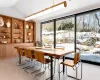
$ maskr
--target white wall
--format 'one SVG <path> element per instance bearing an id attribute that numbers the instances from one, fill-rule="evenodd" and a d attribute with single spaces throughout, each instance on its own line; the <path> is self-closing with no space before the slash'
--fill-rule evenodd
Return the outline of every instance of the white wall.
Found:
<path id="1" fill-rule="evenodd" d="M 40 21 L 36 21 L 36 41 L 39 40 L 40 40 Z"/>

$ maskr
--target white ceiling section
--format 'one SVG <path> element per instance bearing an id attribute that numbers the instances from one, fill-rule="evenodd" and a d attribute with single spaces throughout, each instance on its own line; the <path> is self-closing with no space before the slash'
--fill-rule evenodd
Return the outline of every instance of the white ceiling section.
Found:
<path id="1" fill-rule="evenodd" d="M 0 14 L 3 13 L 5 13 L 6 16 L 6 14 L 9 15 L 7 14 L 11 15 L 12 12 L 13 14 L 13 16 L 20 18 L 24 18 L 29 15 L 31 14 L 39 11 L 53 5 L 53 0 L 10 0 L 12 1 L 16 1 L 16 3 L 12 3 L 14 4 L 16 4 L 12 6 L 12 4 L 10 5 L 13 7 L 6 8 L 4 11 L 2 7 L 0 10 Z M 67 6 L 66 8 L 59 11 L 57 11 L 53 13 L 48 14 L 40 17 L 34 20 L 43 21 L 56 18 L 58 17 L 65 16 L 81 12 L 97 8 L 100 8 L 100 0 L 66 0 L 67 1 Z M 59 2 L 66 1 L 64 0 L 54 0 L 54 4 L 61 3 Z M 1 0 L 4 1 L 8 1 L 6 0 Z M 0 2 L 0 6 L 2 6 L 1 4 Z M 6 4 L 5 6 L 7 6 Z"/>
<path id="2" fill-rule="evenodd" d="M 17 3 L 19 0 L 0 0 L 0 7 L 9 7 Z"/>

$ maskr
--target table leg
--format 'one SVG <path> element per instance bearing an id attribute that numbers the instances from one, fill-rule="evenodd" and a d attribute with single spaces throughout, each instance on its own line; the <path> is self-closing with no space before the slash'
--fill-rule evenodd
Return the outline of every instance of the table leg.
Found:
<path id="1" fill-rule="evenodd" d="M 19 66 L 21 63 L 21 55 L 19 55 Z"/>
<path id="2" fill-rule="evenodd" d="M 50 59 L 51 57 L 51 80 L 53 80 L 53 57 L 51 55 Z"/>
<path id="3" fill-rule="evenodd" d="M 65 71 L 65 66 L 63 64 L 63 74 Z M 65 59 L 65 56 L 63 56 L 63 63 Z"/>

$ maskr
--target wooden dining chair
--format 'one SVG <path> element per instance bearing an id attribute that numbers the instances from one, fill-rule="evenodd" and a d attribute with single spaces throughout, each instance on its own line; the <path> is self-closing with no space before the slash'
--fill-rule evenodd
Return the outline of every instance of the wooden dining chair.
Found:
<path id="1" fill-rule="evenodd" d="M 72 67 L 73 68 L 73 70 L 76 70 L 76 77 L 73 77 L 73 76 L 68 75 L 69 77 L 76 79 L 76 80 L 81 80 L 82 79 L 82 63 L 81 63 L 81 79 L 78 79 L 77 75 L 79 75 L 77 74 L 78 71 L 77 71 L 79 66 L 76 65 L 79 65 L 80 62 L 82 61 L 80 60 L 80 53 L 75 53 L 75 55 L 74 55 L 74 60 L 65 60 L 65 61 L 60 63 L 60 64 L 62 64 L 66 66 L 66 74 L 67 74 L 67 66 Z M 60 76 L 60 73 L 59 73 L 59 76 Z M 59 68 L 59 69 L 61 69 Z M 60 71 L 60 70 L 59 70 Z"/>
<path id="2" fill-rule="evenodd" d="M 22 48 L 16 47 L 18 55 L 23 56 L 24 56 L 24 52 Z"/>
<path id="3" fill-rule="evenodd" d="M 16 47 L 19 58 L 19 65 L 17 66 L 25 65 L 21 63 L 21 60 L 22 56 L 25 56 L 23 48 Z"/>
<path id="4" fill-rule="evenodd" d="M 37 74 L 35 75 L 38 76 L 39 74 L 43 74 L 46 70 L 46 64 L 48 64 L 52 61 L 50 59 L 46 58 L 45 59 L 45 54 L 41 51 L 33 51 L 36 53 L 33 55 L 37 57 L 37 61 L 40 62 L 44 67 L 45 65 L 44 71 Z M 37 56 L 37 54 L 38 54 L 38 55 Z"/>
<path id="5" fill-rule="evenodd" d="M 31 64 L 23 68 L 23 70 L 24 68 L 27 73 L 26 69 L 27 70 L 34 67 L 33 65 L 32 67 L 32 63 L 34 63 L 33 58 L 34 60 L 34 55 L 32 51 L 32 50 L 25 48 L 24 49 L 25 57 L 29 59 L 29 63 Z"/>
<path id="6" fill-rule="evenodd" d="M 34 52 L 34 57 L 35 63 L 37 66 L 41 66 L 43 65 L 38 65 L 39 56 L 39 52 L 35 51 Z M 30 73 L 32 74 L 36 72 L 41 70 L 42 67 L 40 67 L 40 68 L 33 71 Z"/>

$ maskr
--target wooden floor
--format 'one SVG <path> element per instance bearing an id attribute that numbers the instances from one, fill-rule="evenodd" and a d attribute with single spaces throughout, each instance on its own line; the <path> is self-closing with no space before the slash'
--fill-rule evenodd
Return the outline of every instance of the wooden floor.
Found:
<path id="1" fill-rule="evenodd" d="M 17 58 L 10 58 L 12 59 L 0 60 L 0 80 L 44 80 L 49 77 L 49 70 L 46 71 L 44 75 L 36 77 L 35 78 L 35 74 L 39 73 L 37 72 L 33 74 L 26 73 L 22 68 L 21 66 L 17 66 L 17 65 L 16 61 L 17 63 Z M 93 65 L 89 64 L 83 63 L 83 79 L 81 80 L 100 80 L 100 66 Z M 74 76 L 75 75 L 75 71 L 72 70 L 74 69 L 68 68 L 68 74 L 70 74 Z M 74 80 L 74 79 L 66 77 L 67 76 L 63 76 L 61 73 L 61 79 L 60 80 Z M 54 80 L 59 80 L 59 78 L 57 73 L 56 72 Z M 32 69 L 28 70 L 28 72 L 30 72 L 40 67 L 41 66 L 37 67 L 36 67 Z M 79 73 L 80 76 L 80 69 L 78 73 Z M 26 60 L 24 63 L 27 62 Z M 23 67 L 26 66 L 25 64 Z M 28 63 L 27 65 L 29 65 Z"/>

